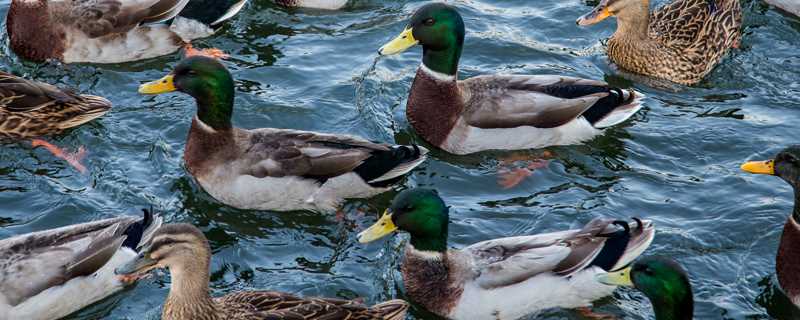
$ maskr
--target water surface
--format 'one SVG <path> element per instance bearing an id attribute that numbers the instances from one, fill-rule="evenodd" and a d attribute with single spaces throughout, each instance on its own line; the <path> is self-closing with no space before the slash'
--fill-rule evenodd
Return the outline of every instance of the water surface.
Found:
<path id="1" fill-rule="evenodd" d="M 573 23 L 594 4 L 576 0 L 454 1 L 467 21 L 467 35 L 461 67 L 461 78 L 490 73 L 525 74 L 553 73 L 602 79 L 646 93 L 646 107 L 630 121 L 583 145 L 545 149 L 554 155 L 550 164 L 513 189 L 505 190 L 496 184 L 497 152 L 458 157 L 436 151 L 404 184 L 437 188 L 451 207 L 451 244 L 454 248 L 501 236 L 523 235 L 578 227 L 597 216 L 621 218 L 640 216 L 654 220 L 659 230 L 648 255 L 670 256 L 680 261 L 692 275 L 698 319 L 766 319 L 785 311 L 771 288 L 775 254 L 782 226 L 792 207 L 791 188 L 777 178 L 744 174 L 737 168 L 745 159 L 770 157 L 786 145 L 798 142 L 800 91 L 799 21 L 756 0 L 744 0 L 745 32 L 741 46 L 700 85 L 677 92 L 665 92 L 612 75 L 600 40 L 610 36 L 616 24 L 612 20 L 583 29 Z M 395 193 L 346 203 L 347 221 L 305 212 L 279 213 L 237 210 L 219 204 L 199 189 L 182 166 L 182 153 L 195 103 L 182 94 L 144 97 L 135 92 L 140 83 L 161 77 L 178 61 L 178 54 L 147 61 L 115 65 L 37 65 L 16 59 L 3 39 L 0 67 L 21 75 L 109 97 L 116 104 L 112 112 L 100 120 L 51 139 L 73 150 L 84 144 L 89 150 L 89 174 L 83 176 L 46 152 L 21 144 L 4 146 L 0 155 L 0 238 L 28 232 L 125 214 L 139 214 L 140 209 L 153 205 L 171 222 L 192 222 L 206 233 L 213 249 L 212 284 L 214 295 L 242 289 L 275 289 L 308 296 L 362 297 L 370 303 L 401 296 L 399 266 L 405 235 L 364 246 L 357 243 L 355 233 L 373 222 Z M 234 123 L 247 129 L 265 126 L 357 134 L 376 141 L 423 143 L 410 132 L 404 113 L 406 94 L 421 57 L 419 47 L 399 56 L 376 60 L 376 49 L 401 31 L 409 15 L 423 2 L 360 0 L 343 11 L 285 10 L 265 0 L 255 0 L 217 35 L 197 44 L 225 49 L 233 57 L 225 63 L 236 77 L 237 97 Z M 141 319 L 143 314 L 156 315 L 169 289 L 169 276 L 163 275 L 142 281 L 136 286 L 72 317 L 76 319 Z M 595 309 L 627 319 L 653 319 L 650 305 L 640 293 L 620 289 L 613 297 L 597 302 Z M 532 319 L 583 319 L 572 310 L 551 310 Z M 409 319 L 432 318 L 415 309 Z M 10 1 L 0 1 L 0 15 L 5 15 Z"/>

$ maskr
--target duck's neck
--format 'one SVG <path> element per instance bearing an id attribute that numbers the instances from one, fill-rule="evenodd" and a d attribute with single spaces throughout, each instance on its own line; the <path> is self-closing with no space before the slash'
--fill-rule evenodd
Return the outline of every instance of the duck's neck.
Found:
<path id="1" fill-rule="evenodd" d="M 189 261 L 179 266 L 171 267 L 170 272 L 172 280 L 172 284 L 169 295 L 165 303 L 162 313 L 162 319 L 169 320 L 200 319 L 218 319 L 216 307 L 208 292 L 209 280 L 209 263 L 210 257 L 205 257 L 207 258 Z"/>
<path id="2" fill-rule="evenodd" d="M 223 84 L 224 88 L 213 92 L 209 92 L 206 96 L 196 99 L 197 105 L 197 118 L 207 125 L 211 127 L 215 130 L 228 130 L 232 128 L 231 120 L 233 111 L 234 99 L 234 92 L 233 83 Z"/>
<path id="3" fill-rule="evenodd" d="M 624 11 L 617 15 L 617 29 L 613 36 L 613 39 L 618 40 L 638 41 L 649 40 L 648 29 L 649 31 L 649 0 L 645 0 L 641 1 L 636 1 L 632 4 Z"/>
<path id="4" fill-rule="evenodd" d="M 411 88 L 406 111 L 408 120 L 417 133 L 428 142 L 436 146 L 441 146 L 445 141 L 455 126 L 461 113 L 464 109 L 464 100 L 457 84 L 455 75 L 450 75 L 433 70 L 424 63 L 419 67 Z"/>
<path id="5" fill-rule="evenodd" d="M 422 252 L 426 252 L 444 254 L 447 250 L 447 234 L 445 233 L 444 235 L 436 236 L 421 237 L 417 236 L 412 236 L 410 240 L 410 245 L 416 250 Z"/>
<path id="6" fill-rule="evenodd" d="M 463 39 L 457 40 L 451 45 L 444 49 L 439 50 L 435 50 L 427 47 L 423 47 L 423 65 L 429 69 L 438 73 L 446 75 L 455 78 L 457 74 L 459 62 L 462 51 Z"/>
<path id="7" fill-rule="evenodd" d="M 235 149 L 234 137 L 234 129 L 232 128 L 218 130 L 201 120 L 198 116 L 193 119 L 184 152 L 184 160 L 189 171 L 195 176 L 202 175 L 206 164 L 213 160 L 230 156 L 234 152 L 226 152 Z"/>
<path id="8" fill-rule="evenodd" d="M 693 320 L 693 299 L 690 292 L 687 296 L 674 297 L 676 298 L 668 301 L 654 302 L 653 304 L 656 320 Z"/>
<path id="9" fill-rule="evenodd" d="M 449 314 L 459 300 L 463 291 L 463 282 L 457 277 L 458 267 L 454 265 L 446 252 L 416 250 L 412 243 L 406 246 L 404 259 L 401 269 L 403 276 L 404 287 L 409 297 L 429 310 L 441 316 L 445 316 Z"/>
<path id="10" fill-rule="evenodd" d="M 800 306 L 800 278 L 796 275 L 800 274 L 800 190 L 795 190 L 795 205 L 793 213 L 787 220 L 784 227 L 776 259 L 776 272 L 781 287 L 794 304 Z"/>

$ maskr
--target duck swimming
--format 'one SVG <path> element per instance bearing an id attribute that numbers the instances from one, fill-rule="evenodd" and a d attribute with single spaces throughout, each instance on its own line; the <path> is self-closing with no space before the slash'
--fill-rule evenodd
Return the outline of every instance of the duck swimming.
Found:
<path id="1" fill-rule="evenodd" d="M 451 319 L 489 319 L 512 320 L 549 308 L 577 308 L 589 306 L 592 301 L 610 295 L 616 287 L 602 284 L 595 280 L 596 274 L 622 269 L 641 254 L 650 244 L 654 236 L 654 226 L 648 221 L 637 220 L 633 226 L 626 222 L 597 218 L 578 229 L 534 235 L 492 239 L 457 250 L 448 248 L 449 209 L 435 190 L 418 188 L 406 190 L 397 195 L 382 217 L 374 225 L 358 234 L 359 243 L 369 243 L 400 230 L 411 234 L 406 248 L 401 269 L 407 296 L 437 315 Z"/>
<path id="2" fill-rule="evenodd" d="M 795 206 L 793 212 L 788 218 L 784 226 L 776 258 L 776 273 L 781 288 L 796 306 L 800 307 L 800 270 L 800 145 L 794 145 L 778 153 L 774 159 L 766 161 L 753 161 L 743 164 L 741 169 L 749 173 L 770 175 L 777 176 L 792 186 L 794 190 L 794 200 Z"/>
<path id="3" fill-rule="evenodd" d="M 427 158 L 427 150 L 417 146 L 404 146 L 374 143 L 354 136 L 327 134 L 287 129 L 265 128 L 248 130 L 235 127 L 231 124 L 235 94 L 234 83 L 231 73 L 218 61 L 209 57 L 198 56 L 185 59 L 178 64 L 171 73 L 161 79 L 140 86 L 140 94 L 158 94 L 179 91 L 194 97 L 197 104 L 197 114 L 193 119 L 184 154 L 185 166 L 202 188 L 217 200 L 230 206 L 243 209 L 289 211 L 296 210 L 333 211 L 344 199 L 370 197 L 386 191 Z"/>
<path id="4" fill-rule="evenodd" d="M 23 59 L 39 62 L 53 59 L 68 63 L 119 63 L 141 60 L 166 55 L 185 47 L 193 54 L 220 55 L 220 51 L 213 49 L 206 51 L 191 50 L 190 41 L 212 35 L 215 26 L 233 16 L 242 8 L 246 0 L 202 1 L 207 6 L 220 9 L 221 16 L 210 18 L 210 26 L 193 19 L 177 17 L 190 0 L 124 0 L 78 1 L 12 0 L 6 20 L 11 49 Z M 161 23 L 172 19 L 176 20 L 169 24 Z"/>
<path id="5" fill-rule="evenodd" d="M 411 125 L 419 136 L 429 143 L 450 153 L 462 155 L 488 150 L 516 150 L 575 144 L 588 140 L 600 134 L 602 129 L 622 123 L 639 110 L 643 96 L 635 91 L 612 87 L 605 82 L 558 75 L 486 75 L 458 81 L 457 73 L 465 35 L 465 24 L 455 7 L 442 3 L 433 3 L 422 6 L 414 13 L 404 31 L 396 38 L 378 50 L 381 55 L 397 54 L 417 45 L 422 45 L 423 59 L 409 92 L 406 114 Z"/>
<path id="6" fill-rule="evenodd" d="M 169 293 L 162 309 L 161 320 L 262 320 L 266 319 L 283 320 L 323 320 L 346 319 L 377 320 L 397 320 L 404 319 L 409 304 L 401 300 L 393 300 L 370 306 L 348 300 L 324 298 L 302 298 L 289 293 L 273 291 L 240 291 L 214 298 L 209 295 L 209 275 L 211 252 L 208 241 L 202 232 L 190 224 L 168 224 L 157 230 L 152 239 L 138 258 L 116 269 L 116 273 L 122 278 L 139 277 L 156 268 L 167 268 L 171 276 L 171 285 Z"/>
<path id="7" fill-rule="evenodd" d="M 617 17 L 617 29 L 608 42 L 607 50 L 610 61 L 625 70 L 651 77 L 691 86 L 701 81 L 722 59 L 731 47 L 737 47 L 741 38 L 742 12 L 739 0 L 675 0 L 650 13 L 649 7 L 650 0 L 602 0 L 595 9 L 577 20 L 578 24 L 584 26 L 594 24 L 612 16 Z"/>

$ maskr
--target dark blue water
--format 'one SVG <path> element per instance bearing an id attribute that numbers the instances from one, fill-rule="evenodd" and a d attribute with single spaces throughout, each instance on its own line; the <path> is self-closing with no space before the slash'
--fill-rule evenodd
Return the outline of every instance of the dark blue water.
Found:
<path id="1" fill-rule="evenodd" d="M 677 92 L 661 91 L 611 75 L 601 42 L 614 32 L 613 20 L 582 29 L 573 22 L 593 5 L 578 0 L 484 1 L 455 1 L 467 23 L 467 37 L 461 67 L 461 78 L 490 73 L 526 74 L 553 73 L 608 80 L 647 93 L 646 108 L 632 120 L 583 145 L 532 150 L 530 154 L 552 153 L 551 163 L 514 188 L 506 190 L 496 184 L 497 152 L 460 157 L 436 152 L 404 184 L 437 188 L 452 207 L 450 243 L 454 248 L 497 237 L 538 233 L 576 227 L 597 216 L 650 218 L 659 226 L 655 241 L 647 255 L 672 256 L 691 272 L 698 319 L 769 319 L 768 313 L 786 312 L 771 290 L 775 254 L 782 226 L 792 206 L 791 189 L 777 178 L 746 175 L 737 168 L 744 160 L 770 157 L 786 145 L 798 142 L 800 94 L 800 19 L 776 11 L 760 1 L 745 0 L 745 33 L 741 46 L 700 85 Z M 363 297 L 370 303 L 400 296 L 399 256 L 406 238 L 399 236 L 367 246 L 356 243 L 355 232 L 371 224 L 390 201 L 394 193 L 346 204 L 347 222 L 317 214 L 244 211 L 222 206 L 199 189 L 182 166 L 182 153 L 195 103 L 183 95 L 144 97 L 135 92 L 140 83 L 161 77 L 177 62 L 179 55 L 121 65 L 37 65 L 17 60 L 4 42 L 0 66 L 7 71 L 109 97 L 116 107 L 103 119 L 51 139 L 70 150 L 87 145 L 89 174 L 83 176 L 43 150 L 35 150 L 24 144 L 4 146 L 0 154 L 0 238 L 23 233 L 124 214 L 136 214 L 153 204 L 170 222 L 189 222 L 203 228 L 213 247 L 212 284 L 215 295 L 242 289 L 277 289 L 299 294 L 350 298 Z M 263 0 L 256 0 L 217 35 L 196 44 L 221 48 L 233 55 L 226 63 L 235 75 L 238 94 L 234 123 L 244 128 L 279 127 L 356 134 L 375 140 L 406 143 L 420 141 L 410 131 L 404 112 L 406 94 L 421 57 L 419 48 L 395 57 L 377 59 L 375 50 L 402 30 L 406 19 L 422 2 L 361 0 L 342 11 L 286 10 Z M 169 289 L 169 276 L 163 275 L 142 281 L 135 287 L 76 315 L 74 319 L 141 319 L 143 314 L 156 315 Z M 596 309 L 627 319 L 653 319 L 650 304 L 640 293 L 619 289 L 614 297 L 597 302 Z M 582 319 L 575 311 L 554 309 L 533 319 Z M 414 311 L 410 319 L 430 318 L 425 313 Z M 0 1 L 0 14 L 5 15 L 9 1 Z"/>

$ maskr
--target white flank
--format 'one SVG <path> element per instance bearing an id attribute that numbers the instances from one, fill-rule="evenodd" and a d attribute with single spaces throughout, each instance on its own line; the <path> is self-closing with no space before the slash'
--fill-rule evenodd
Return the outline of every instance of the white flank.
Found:
<path id="1" fill-rule="evenodd" d="M 42 320 L 59 319 L 98 301 L 124 288 L 124 284 L 117 280 L 114 269 L 130 261 L 137 256 L 136 252 L 128 248 L 122 248 L 116 252 L 106 265 L 90 276 L 75 278 L 59 286 L 52 287 L 12 308 L 0 301 L 0 319 L 5 320 L 17 319 L 36 320 Z"/>
<path id="2" fill-rule="evenodd" d="M 231 18 L 237 14 L 244 6 L 247 2 L 247 0 L 241 0 L 233 6 L 221 17 L 210 24 L 211 26 L 215 26 Z"/>
<path id="3" fill-rule="evenodd" d="M 423 71 L 426 74 L 430 76 L 439 81 L 449 82 L 451 81 L 455 81 L 456 79 L 456 75 L 449 75 L 432 70 L 429 68 L 423 63 L 421 63 L 419 69 Z"/>
<path id="4" fill-rule="evenodd" d="M 169 27 L 170 30 L 180 37 L 183 41 L 188 42 L 197 39 L 208 37 L 214 34 L 214 30 L 208 26 L 196 20 L 178 16 L 175 19 Z"/>
<path id="5" fill-rule="evenodd" d="M 120 34 L 115 34 L 97 38 L 90 38 L 82 32 L 75 29 L 67 29 L 66 34 L 66 50 L 63 55 L 63 60 L 67 63 L 85 62 L 100 63 L 119 63 L 152 58 L 169 54 L 176 52 L 182 45 L 180 41 L 176 41 L 176 35 L 165 25 L 149 25 L 137 27 L 126 33 Z"/>
<path id="6" fill-rule="evenodd" d="M 461 118 L 440 148 L 452 153 L 461 155 L 488 150 L 514 150 L 540 148 L 551 146 L 578 144 L 599 135 L 602 131 L 594 127 L 584 117 L 579 117 L 561 126 L 554 128 L 538 128 L 530 126 L 523 126 L 512 128 L 484 129 L 470 126 Z"/>
<path id="7" fill-rule="evenodd" d="M 300 7 L 320 9 L 331 10 L 337 10 L 343 8 L 347 4 L 348 0 L 299 0 L 295 6 Z"/>
<path id="8" fill-rule="evenodd" d="M 633 101 L 627 105 L 618 107 L 599 121 L 594 124 L 595 128 L 602 129 L 618 125 L 627 120 L 639 111 L 643 106 L 643 100 L 646 96 L 640 92 L 634 91 L 636 96 Z"/>
<path id="9" fill-rule="evenodd" d="M 485 319 L 512 320 L 527 316 L 539 311 L 556 307 L 567 308 L 573 308 L 587 306 L 593 301 L 609 295 L 613 292 L 616 287 L 602 284 L 595 280 L 595 275 L 604 271 L 599 268 L 593 267 L 579 272 L 570 277 L 561 277 L 548 273 L 544 273 L 514 285 L 492 289 L 484 289 L 473 283 L 467 284 L 456 307 L 448 317 L 454 319 Z"/>

